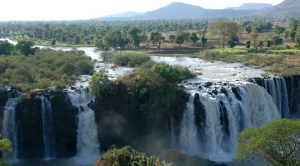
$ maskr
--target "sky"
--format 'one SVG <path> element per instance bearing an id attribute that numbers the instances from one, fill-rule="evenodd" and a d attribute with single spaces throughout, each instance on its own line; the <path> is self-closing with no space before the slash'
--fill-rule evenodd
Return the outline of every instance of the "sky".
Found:
<path id="1" fill-rule="evenodd" d="M 211 9 L 221 9 L 229 7 L 234 7 L 242 5 L 244 3 L 268 3 L 276 5 L 282 2 L 284 0 L 146 0 L 148 1 L 142 0 L 46 0 L 1 0 L 0 7 L 0 21 L 28 20 L 61 20 L 86 19 L 103 17 L 105 16 L 128 11 L 143 12 L 151 11 L 167 5 L 173 2 L 181 2 L 194 5 L 200 6 L 204 8 Z"/>

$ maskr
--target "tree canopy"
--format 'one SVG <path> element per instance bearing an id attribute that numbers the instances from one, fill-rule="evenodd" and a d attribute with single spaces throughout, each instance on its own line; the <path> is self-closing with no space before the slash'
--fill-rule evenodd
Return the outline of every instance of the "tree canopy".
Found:
<path id="1" fill-rule="evenodd" d="M 225 37 L 228 36 L 226 37 L 232 36 L 236 36 L 239 31 L 239 27 L 238 27 L 237 23 L 230 21 L 217 21 L 212 23 L 211 23 L 208 30 L 210 35 L 215 36 L 215 35 L 219 35 L 221 39 L 221 42 L 224 49 L 225 46 Z"/>
<path id="2" fill-rule="evenodd" d="M 259 128 L 253 127 L 248 127 L 237 136 L 238 144 L 237 152 L 234 158 L 239 162 L 247 158 L 254 159 L 263 162 L 267 161 L 269 164 L 277 166 L 286 166 L 284 165 L 293 166 L 300 165 L 300 120 L 279 119 L 267 123 Z"/>
<path id="3" fill-rule="evenodd" d="M 90 92 L 95 93 L 97 95 L 108 95 L 110 93 L 114 92 L 116 88 L 116 84 L 113 81 L 109 80 L 107 75 L 105 69 L 101 68 L 98 72 L 93 75 L 90 82 L 89 83 Z"/>
<path id="4" fill-rule="evenodd" d="M 34 53 L 37 48 L 33 48 L 33 47 L 35 44 L 33 41 L 20 39 L 16 45 L 15 48 L 25 55 L 26 56 L 28 56 L 30 54 L 34 55 Z"/>

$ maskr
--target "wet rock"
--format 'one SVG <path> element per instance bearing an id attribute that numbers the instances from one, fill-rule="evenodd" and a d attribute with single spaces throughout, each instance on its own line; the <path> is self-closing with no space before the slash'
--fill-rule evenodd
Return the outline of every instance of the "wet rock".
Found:
<path id="1" fill-rule="evenodd" d="M 44 157 L 43 125 L 42 116 L 42 103 L 40 97 L 36 94 L 32 93 L 28 93 L 23 99 L 16 107 L 17 115 L 18 134 L 19 148 L 19 156 L 21 159 L 41 157 Z M 54 124 L 53 125 L 56 141 L 56 154 L 58 158 L 71 157 L 76 154 L 76 137 L 77 133 L 76 131 L 77 123 L 76 125 L 77 108 L 74 108 L 65 92 L 60 93 L 52 93 L 46 96 L 46 97 L 51 99 L 53 119 Z"/>
<path id="2" fill-rule="evenodd" d="M 206 162 L 207 166 L 226 166 L 228 165 L 223 163 L 219 164 L 217 162 L 213 161 L 211 161 L 207 159 Z"/>
<path id="3" fill-rule="evenodd" d="M 218 92 L 215 88 L 215 90 L 212 90 L 212 93 L 216 95 L 218 94 Z"/>
<path id="4" fill-rule="evenodd" d="M 228 95 L 227 90 L 223 87 L 221 89 L 222 94 L 223 92 L 227 97 Z"/>
<path id="5" fill-rule="evenodd" d="M 208 82 L 204 84 L 204 87 L 207 88 L 211 87 L 213 84 L 212 82 Z"/>

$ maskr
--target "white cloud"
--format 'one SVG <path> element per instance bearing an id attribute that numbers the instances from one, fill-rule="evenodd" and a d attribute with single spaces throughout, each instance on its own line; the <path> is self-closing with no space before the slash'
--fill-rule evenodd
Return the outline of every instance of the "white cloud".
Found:
<path id="1" fill-rule="evenodd" d="M 159 8 L 167 5 L 172 2 L 181 2 L 200 6 L 205 8 L 216 9 L 222 9 L 222 8 L 238 6 L 244 3 L 270 3 L 274 5 L 278 4 L 284 0 L 215 0 L 153 0 L 149 1 L 139 0 L 82 0 L 52 0 L 48 1 L 34 0 L 1 0 L 0 7 L 0 20 L 55 20 L 78 19 L 85 19 L 101 17 L 108 15 L 130 11 L 143 12 L 155 10 Z"/>

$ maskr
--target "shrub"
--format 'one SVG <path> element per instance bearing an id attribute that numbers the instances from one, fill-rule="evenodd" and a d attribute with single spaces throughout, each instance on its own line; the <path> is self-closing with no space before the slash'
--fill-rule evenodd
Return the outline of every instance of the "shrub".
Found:
<path id="1" fill-rule="evenodd" d="M 113 60 L 113 63 L 118 66 L 137 67 L 136 68 L 140 66 L 142 64 L 148 61 L 150 61 L 150 56 L 146 55 L 131 54 L 125 55 L 124 55 L 119 54 L 115 56 Z"/>
<path id="2" fill-rule="evenodd" d="M 171 166 L 171 164 L 169 164 L 163 161 L 161 162 L 159 158 L 152 157 L 148 157 L 143 153 L 141 153 L 135 150 L 128 146 L 125 147 L 121 149 L 119 149 L 114 146 L 112 147 L 110 147 L 110 148 L 105 155 L 98 160 L 94 166 L 112 166 L 116 165 L 125 166 L 138 166 L 136 165 L 145 166 Z"/>

